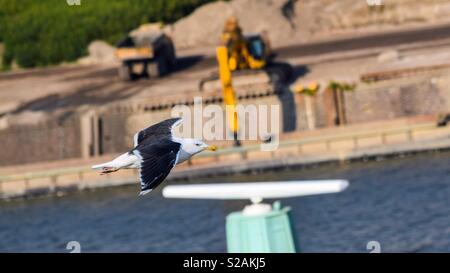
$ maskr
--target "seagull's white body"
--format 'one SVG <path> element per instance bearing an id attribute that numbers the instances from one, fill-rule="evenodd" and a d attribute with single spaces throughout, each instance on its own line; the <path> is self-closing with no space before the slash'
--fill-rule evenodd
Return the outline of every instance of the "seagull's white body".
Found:
<path id="1" fill-rule="evenodd" d="M 200 140 L 189 138 L 180 138 L 173 136 L 172 132 L 173 128 L 181 123 L 182 119 L 177 118 L 166 120 L 145 129 L 135 134 L 134 139 L 134 148 L 130 151 L 119 156 L 109 162 L 92 166 L 92 168 L 102 170 L 102 174 L 113 172 L 123 169 L 139 169 L 140 173 L 141 187 L 141 196 L 149 192 L 159 185 L 167 176 L 174 166 L 187 160 L 194 155 L 206 149 L 215 150 L 215 146 L 209 146 Z"/>

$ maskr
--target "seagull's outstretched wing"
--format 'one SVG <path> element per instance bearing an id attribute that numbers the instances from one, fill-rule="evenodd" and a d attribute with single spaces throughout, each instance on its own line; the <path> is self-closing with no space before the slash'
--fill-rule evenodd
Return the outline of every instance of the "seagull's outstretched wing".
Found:
<path id="1" fill-rule="evenodd" d="M 144 145 L 140 145 L 132 151 L 140 160 L 140 170 L 141 190 L 140 195 L 143 195 L 149 192 L 159 185 L 168 175 L 172 169 L 176 164 L 181 147 L 180 143 L 172 141 L 167 138 L 161 140 L 152 144 Z"/>
<path id="2" fill-rule="evenodd" d="M 153 142 L 158 141 L 162 138 L 167 138 L 171 139 L 172 133 L 172 129 L 182 123 L 182 118 L 172 118 L 163 121 L 159 123 L 153 125 L 139 132 L 134 135 L 134 148 L 141 144 L 149 144 Z"/>

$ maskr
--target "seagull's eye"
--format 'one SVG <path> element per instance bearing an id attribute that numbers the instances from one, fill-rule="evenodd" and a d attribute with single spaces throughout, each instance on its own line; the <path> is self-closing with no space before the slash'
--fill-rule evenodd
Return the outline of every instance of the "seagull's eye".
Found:
<path id="1" fill-rule="evenodd" d="M 198 143 L 194 144 L 197 146 L 200 146 L 200 144 Z"/>

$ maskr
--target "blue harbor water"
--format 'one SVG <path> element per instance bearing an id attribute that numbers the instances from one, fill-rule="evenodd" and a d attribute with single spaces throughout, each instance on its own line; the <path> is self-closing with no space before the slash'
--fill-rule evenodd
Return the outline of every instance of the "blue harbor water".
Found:
<path id="1" fill-rule="evenodd" d="M 188 182 L 221 182 L 343 178 L 349 180 L 351 184 L 347 191 L 337 194 L 284 199 L 281 204 L 291 207 L 295 230 L 302 252 L 368 252 L 365 245 L 370 241 L 379 241 L 382 252 L 450 252 L 450 153 L 433 153 L 373 162 L 364 162 L 341 165 L 328 165 L 314 168 L 269 172 L 263 174 L 204 179 Z M 241 209 L 249 202 L 243 201 L 178 200 L 163 199 L 159 191 L 138 199 L 138 185 L 133 186 L 74 193 L 63 197 L 45 198 L 7 202 L 0 202 L 0 252 L 68 252 L 65 245 L 70 241 L 79 241 L 83 252 L 226 252 L 225 229 L 225 218 L 228 213 Z"/>

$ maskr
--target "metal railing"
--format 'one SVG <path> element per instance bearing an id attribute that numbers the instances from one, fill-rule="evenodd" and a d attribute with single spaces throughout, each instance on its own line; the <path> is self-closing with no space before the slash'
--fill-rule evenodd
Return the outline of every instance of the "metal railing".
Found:
<path id="1" fill-rule="evenodd" d="M 387 135 L 406 134 L 408 137 L 408 141 L 414 141 L 414 132 L 428 130 L 438 129 L 434 123 L 414 125 L 398 128 L 373 130 L 361 132 L 345 133 L 341 133 L 333 135 L 309 137 L 292 140 L 286 140 L 279 143 L 279 147 L 302 146 L 312 144 L 322 143 L 326 144 L 327 150 L 330 150 L 331 143 L 339 141 L 352 139 L 356 147 L 358 146 L 358 140 L 366 138 L 379 137 L 382 139 L 382 144 L 387 146 Z M 196 156 L 198 157 L 208 157 L 240 153 L 245 153 L 253 151 L 260 151 L 261 147 L 258 143 L 253 145 L 250 145 L 238 147 L 232 147 L 216 150 L 218 151 L 203 153 Z"/>

